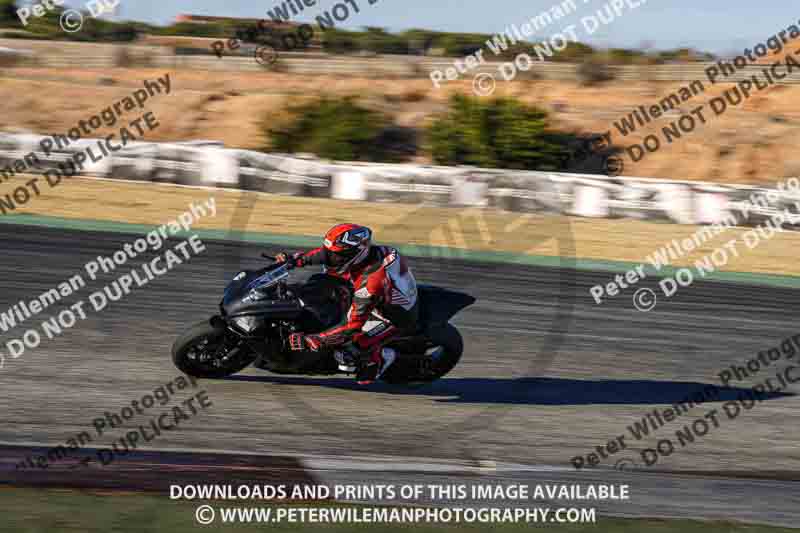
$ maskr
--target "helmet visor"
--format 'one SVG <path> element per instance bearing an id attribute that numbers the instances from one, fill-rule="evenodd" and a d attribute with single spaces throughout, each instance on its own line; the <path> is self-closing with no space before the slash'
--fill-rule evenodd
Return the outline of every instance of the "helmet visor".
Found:
<path id="1" fill-rule="evenodd" d="M 327 249 L 326 258 L 326 264 L 330 267 L 337 268 L 341 267 L 354 258 L 360 250 L 356 248 L 335 252 Z"/>

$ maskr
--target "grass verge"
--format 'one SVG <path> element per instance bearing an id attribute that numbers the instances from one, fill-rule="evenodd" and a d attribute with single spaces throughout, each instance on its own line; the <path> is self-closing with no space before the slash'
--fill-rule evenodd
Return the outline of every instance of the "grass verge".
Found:
<path id="1" fill-rule="evenodd" d="M 406 204 L 386 204 L 250 193 L 234 190 L 211 189 L 85 178 L 72 178 L 53 189 L 47 189 L 19 209 L 0 216 L 0 223 L 18 223 L 78 229 L 138 233 L 173 219 L 186 210 L 190 202 L 202 202 L 214 196 L 218 215 L 201 219 L 193 229 L 206 238 L 225 238 L 233 232 L 237 240 L 274 243 L 301 248 L 318 245 L 325 231 L 339 222 L 352 221 L 371 226 L 375 231 L 378 242 L 402 245 L 407 255 L 428 255 L 559 267 L 561 256 L 576 258 L 575 267 L 585 269 L 624 272 L 640 264 L 649 265 L 647 257 L 673 241 L 691 237 L 700 227 L 630 220 L 598 219 L 513 213 L 479 209 L 444 207 L 424 207 Z M 800 287 L 800 265 L 794 252 L 800 245 L 800 232 L 781 233 L 749 250 L 742 238 L 747 228 L 732 228 L 705 242 L 691 253 L 674 261 L 656 275 L 663 277 L 672 273 L 676 267 L 691 266 L 735 238 L 738 254 L 707 279 L 793 287 Z M 16 177 L 4 183 L 0 196 L 26 179 Z M 242 213 L 240 201 L 243 195 L 250 195 L 252 210 Z M 561 247 L 570 240 L 569 254 Z"/>

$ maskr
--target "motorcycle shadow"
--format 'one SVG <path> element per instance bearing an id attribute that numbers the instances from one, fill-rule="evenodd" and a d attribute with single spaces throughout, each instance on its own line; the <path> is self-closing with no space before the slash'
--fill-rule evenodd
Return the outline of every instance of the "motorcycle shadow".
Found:
<path id="1" fill-rule="evenodd" d="M 402 396 L 428 396 L 441 403 L 572 406 L 591 405 L 663 405 L 717 403 L 752 398 L 754 394 L 751 388 L 721 387 L 711 383 L 646 380 L 584 380 L 557 378 L 444 378 L 432 383 L 416 386 L 403 386 L 378 383 L 368 386 L 360 386 L 351 379 L 337 378 L 326 378 L 238 375 L 224 379 L 268 384 L 313 387 L 373 394 L 380 393 Z M 757 400 L 772 400 L 797 395 L 792 393 L 778 392 L 758 394 Z"/>

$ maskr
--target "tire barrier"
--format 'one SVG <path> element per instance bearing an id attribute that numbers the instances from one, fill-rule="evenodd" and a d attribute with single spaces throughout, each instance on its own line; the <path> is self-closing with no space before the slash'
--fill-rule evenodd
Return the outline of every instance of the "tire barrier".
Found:
<path id="1" fill-rule="evenodd" d="M 226 187 L 282 195 L 449 206 L 473 206 L 528 213 L 561 214 L 591 218 L 627 218 L 687 224 L 712 224 L 735 217 L 743 225 L 754 226 L 785 210 L 798 218 L 787 223 L 787 230 L 800 225 L 800 180 L 796 178 L 778 178 L 774 187 L 720 184 L 690 181 L 582 174 L 401 164 L 329 162 L 307 155 L 284 155 L 226 148 L 216 140 L 165 143 L 133 142 L 123 150 L 114 153 L 97 165 L 87 165 L 80 173 L 86 176 L 198 186 Z M 48 154 L 38 151 L 42 136 L 28 133 L 0 133 L 0 184 L 21 171 L 13 164 L 22 160 L 36 161 L 36 165 L 24 172 L 42 173 L 68 159 L 82 147 L 81 142 Z M 85 138 L 84 143 L 96 142 Z"/>

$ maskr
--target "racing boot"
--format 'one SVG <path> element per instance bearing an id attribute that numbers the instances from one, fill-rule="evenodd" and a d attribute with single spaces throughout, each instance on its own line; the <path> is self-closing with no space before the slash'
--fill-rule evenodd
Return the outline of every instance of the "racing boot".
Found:
<path id="1" fill-rule="evenodd" d="M 357 374 L 356 378 L 358 385 L 368 385 L 373 383 L 381 377 L 389 367 L 393 364 L 396 359 L 396 351 L 391 348 L 385 347 L 381 349 L 373 349 L 368 360 L 362 362 Z"/>
<path id="2" fill-rule="evenodd" d="M 358 350 L 349 344 L 340 349 L 334 351 L 334 356 L 338 364 L 338 367 L 340 371 L 352 374 L 356 373 L 358 368 L 358 360 L 357 358 Z"/>

